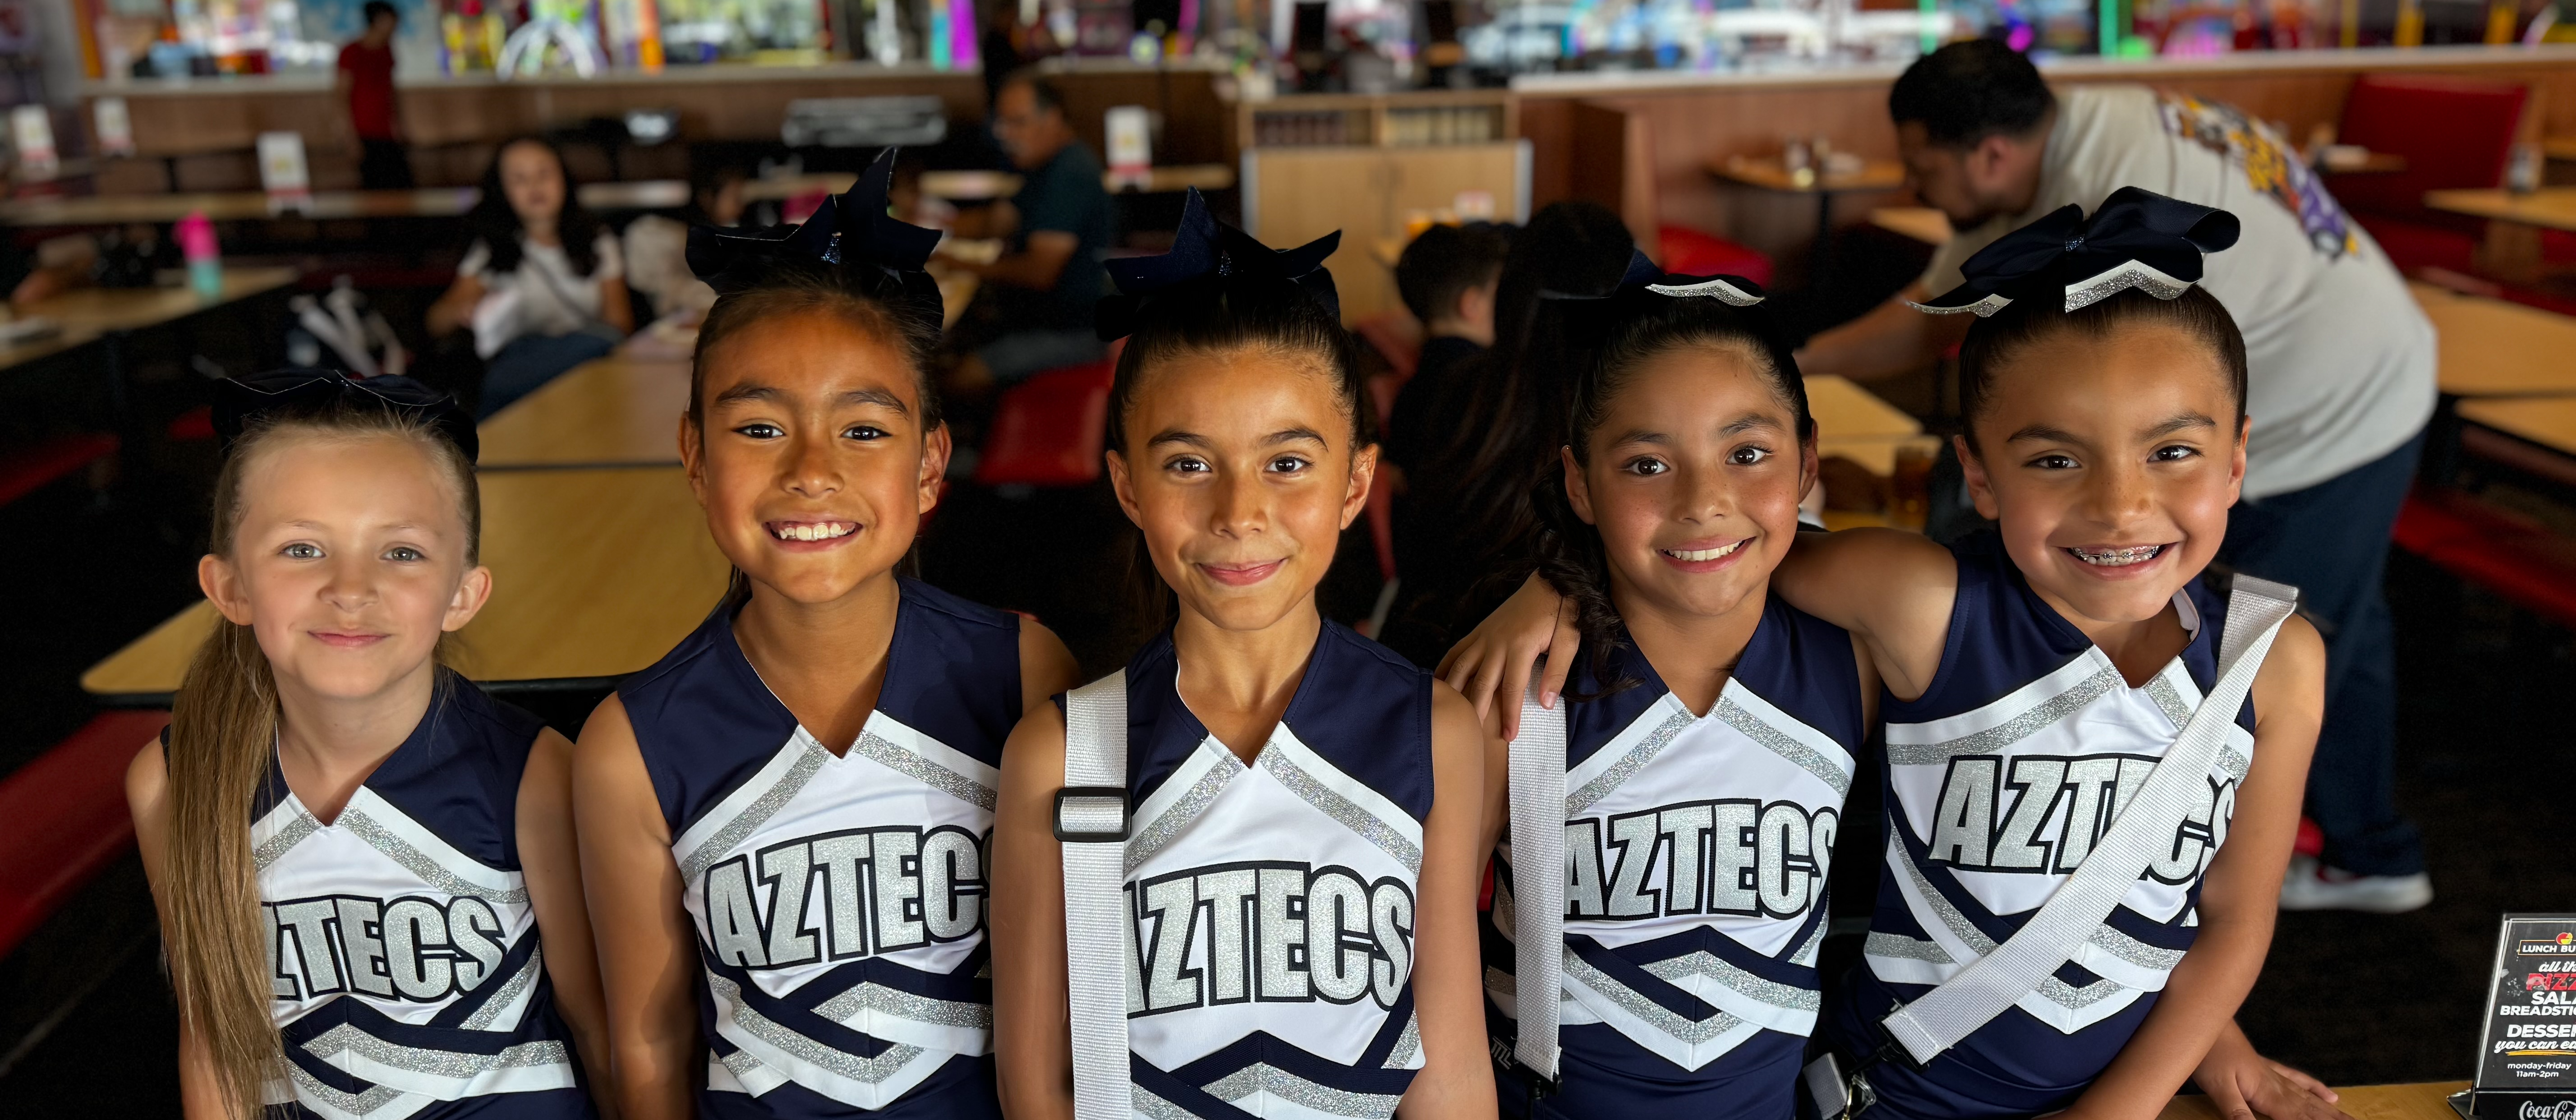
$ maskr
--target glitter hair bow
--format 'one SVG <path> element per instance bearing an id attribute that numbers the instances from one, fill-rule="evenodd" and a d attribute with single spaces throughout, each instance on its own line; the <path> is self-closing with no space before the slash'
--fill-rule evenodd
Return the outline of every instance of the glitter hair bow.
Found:
<path id="1" fill-rule="evenodd" d="M 2087 219 L 2079 205 L 2067 205 L 1999 238 L 1967 259 L 1961 267 L 1964 284 L 1928 302 L 1911 305 L 1932 314 L 1972 313 L 1982 318 L 1993 315 L 2017 299 L 2063 295 L 2063 310 L 2073 312 L 2135 286 L 2163 300 L 2179 297 L 2203 277 L 2203 255 L 2235 245 L 2241 231 L 2238 218 L 2226 211 L 2193 204 L 2132 187 L 2118 189 Z"/>
<path id="2" fill-rule="evenodd" d="M 1136 329 L 1141 311 L 1163 292 L 1181 288 L 1195 289 L 1210 284 L 1271 281 L 1290 284 L 1338 320 L 1340 316 L 1336 287 L 1323 261 L 1339 247 L 1339 230 L 1294 249 L 1274 250 L 1243 231 L 1212 218 L 1199 191 L 1190 188 L 1172 249 L 1161 256 L 1113 259 L 1104 263 L 1118 292 L 1099 301 L 1096 314 L 1097 334 L 1105 341 L 1125 337 Z"/>
<path id="3" fill-rule="evenodd" d="M 405 376 L 390 375 L 362 378 L 335 370 L 300 368 L 280 370 L 219 381 L 211 411 L 213 424 L 222 445 L 228 448 L 255 419 L 271 414 L 323 408 L 336 398 L 425 420 L 457 446 L 469 463 L 478 459 L 479 441 L 474 421 L 450 395 Z"/>
<path id="4" fill-rule="evenodd" d="M 1665 272 L 1640 250 L 1632 250 L 1632 256 L 1623 275 L 1611 290 L 1596 294 L 1572 293 L 1543 289 L 1538 294 L 1542 300 L 1573 301 L 1607 300 L 1625 291 L 1641 289 L 1660 295 L 1679 298 L 1712 298 L 1733 307 L 1748 307 L 1762 303 L 1767 297 L 1759 284 L 1741 276 L 1717 274 L 1709 275 L 1685 275 Z"/>
<path id="5" fill-rule="evenodd" d="M 774 269 L 803 268 L 877 269 L 902 287 L 907 302 L 925 302 L 935 322 L 939 315 L 937 284 L 922 269 L 943 235 L 938 231 L 912 225 L 889 216 L 889 197 L 898 148 L 886 147 L 847 192 L 830 199 L 803 223 L 743 232 L 705 227 L 690 228 L 686 258 L 692 271 L 722 296 L 752 289 Z"/>

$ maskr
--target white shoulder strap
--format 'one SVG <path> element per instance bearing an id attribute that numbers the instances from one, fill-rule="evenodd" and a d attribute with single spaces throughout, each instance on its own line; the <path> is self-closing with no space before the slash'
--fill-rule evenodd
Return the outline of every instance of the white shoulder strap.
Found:
<path id="1" fill-rule="evenodd" d="M 2288 585 L 2236 575 L 2222 633 L 2216 681 L 2173 744 L 2118 815 L 2104 838 L 2017 933 L 1937 988 L 1886 1017 L 1883 1028 L 1919 1063 L 1930 1061 L 2030 993 L 2077 951 L 2133 886 L 2195 802 L 2278 631 L 2292 611 L 2298 591 Z"/>
<path id="2" fill-rule="evenodd" d="M 1065 786 L 1056 796 L 1054 829 L 1062 851 L 1067 948 L 1070 1032 L 1077 1120 L 1127 1120 L 1134 1115 L 1127 1024 L 1128 999 L 1126 906 L 1123 886 L 1125 845 L 1128 833 L 1126 689 L 1121 671 L 1066 694 Z"/>
<path id="3" fill-rule="evenodd" d="M 1510 843 L 1512 847 L 1517 1038 L 1514 1056 L 1520 1064 L 1549 1082 L 1558 1078 L 1559 1034 L 1566 876 L 1564 851 L 1567 724 L 1563 697 L 1553 709 L 1538 706 L 1535 680 L 1522 705 L 1518 737 L 1509 744 Z"/>

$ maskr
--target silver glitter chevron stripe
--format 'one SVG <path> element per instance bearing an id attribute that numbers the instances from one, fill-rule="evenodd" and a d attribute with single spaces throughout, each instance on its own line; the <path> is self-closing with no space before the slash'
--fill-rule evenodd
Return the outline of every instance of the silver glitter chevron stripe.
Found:
<path id="1" fill-rule="evenodd" d="M 264 871 L 276 860 L 319 829 L 319 822 L 308 813 L 299 812 L 296 819 L 288 823 L 268 839 L 255 847 L 253 851 L 255 870 Z"/>
<path id="2" fill-rule="evenodd" d="M 717 1059 L 738 1078 L 743 1078 L 766 1068 L 765 1064 L 747 1051 L 738 1050 L 721 1056 Z"/>
<path id="3" fill-rule="evenodd" d="M 988 811 L 993 810 L 997 803 L 997 793 L 994 789 L 872 733 L 864 733 L 852 748 L 853 752 Z"/>
<path id="4" fill-rule="evenodd" d="M 504 1011 L 520 994 L 533 985 L 542 972 L 542 948 L 532 950 L 529 960 L 501 987 L 492 993 L 481 1006 L 460 1024 L 464 1030 L 488 1030 Z"/>
<path id="5" fill-rule="evenodd" d="M 1389 1069 L 1405 1069 L 1421 1048 L 1418 1015 L 1409 1016 L 1406 1025 L 1382 1066 Z"/>
<path id="6" fill-rule="evenodd" d="M 1793 963 L 1803 966 L 1814 967 L 1818 952 L 1831 924 L 1829 920 L 1818 920 L 1807 938 L 1789 958 Z"/>
<path id="7" fill-rule="evenodd" d="M 1279 750 L 1265 748 L 1258 757 L 1259 764 L 1286 788 L 1328 816 L 1332 817 L 1394 858 L 1412 874 L 1419 876 L 1422 856 L 1420 847 L 1393 827 L 1317 780 Z"/>
<path id="8" fill-rule="evenodd" d="M 1760 1002 L 1787 1010 L 1807 1012 L 1817 1011 L 1821 1005 L 1821 995 L 1817 990 L 1769 980 L 1755 975 L 1713 954 L 1702 950 L 1640 966 L 1648 973 L 1675 984 L 1692 977 L 1707 977 L 1730 989 Z"/>
<path id="9" fill-rule="evenodd" d="M 490 888 L 461 878 L 372 819 L 353 804 L 342 812 L 336 824 L 416 875 L 425 883 L 453 896 L 473 896 L 495 905 L 512 906 L 525 905 L 528 897 L 524 886 L 504 891 Z"/>
<path id="10" fill-rule="evenodd" d="M 2185 956 L 2185 950 L 2170 949 L 2149 945 L 2107 924 L 2097 928 L 2086 942 L 2121 960 L 2155 972 L 2170 972 Z"/>
<path id="11" fill-rule="evenodd" d="M 1569 949 L 1564 960 L 1565 975 L 1611 1001 L 1659 1032 L 1686 1043 L 1697 1044 L 1712 1040 L 1741 1025 L 1744 1021 L 1722 1010 L 1716 1010 L 1706 1019 L 1696 1021 L 1684 1017 L 1656 1003 L 1598 970 Z"/>
<path id="12" fill-rule="evenodd" d="M 1135 1112 L 1156 1120 L 1200 1120 L 1195 1115 L 1182 1107 L 1139 1086 L 1131 1086 Z"/>
<path id="13" fill-rule="evenodd" d="M 779 781 L 736 816 L 700 843 L 679 866 L 682 884 L 696 884 L 707 868 L 728 854 L 789 802 L 820 769 L 829 756 L 829 752 L 810 741 L 800 756 Z"/>
<path id="14" fill-rule="evenodd" d="M 1916 885 L 1918 893 L 1932 909 L 1941 922 L 1980 956 L 1994 951 L 1997 944 L 1938 892 L 1912 860 L 1905 857 L 1897 839 L 1891 835 L 1891 859 L 1905 869 Z M 2100 979 L 2079 989 L 2051 974 L 2033 989 L 2039 995 L 2070 1010 L 2079 1010 L 2118 993 L 2122 987 L 2109 979 Z"/>
<path id="15" fill-rule="evenodd" d="M 872 983 L 862 983 L 830 998 L 815 1007 L 816 1014 L 835 1021 L 844 1021 L 863 1011 L 872 1011 L 903 1020 L 928 1024 L 983 1030 L 992 1029 L 992 1010 L 988 1005 L 936 999 Z"/>
<path id="16" fill-rule="evenodd" d="M 1944 742 L 1925 744 L 1887 744 L 1891 764 L 1902 766 L 1946 765 L 1951 758 L 1968 755 L 1995 754 L 2026 737 L 2059 722 L 2122 683 L 2116 671 L 2106 668 L 1993 728 Z"/>
<path id="17" fill-rule="evenodd" d="M 1938 943 L 1882 931 L 1872 931 L 1866 937 L 1864 951 L 1865 956 L 1899 959 L 1910 959 L 1945 965 L 1957 963 Z"/>
<path id="18" fill-rule="evenodd" d="M 1721 720 L 1758 744 L 1807 771 L 1834 790 L 1837 796 L 1847 796 L 1852 779 L 1849 773 L 1810 746 L 1775 728 L 1730 699 L 1721 699 L 1714 714 Z"/>
<path id="19" fill-rule="evenodd" d="M 1686 713 L 1675 712 L 1641 739 L 1629 752 L 1607 770 L 1566 795 L 1566 812 L 1569 817 L 1577 815 L 1596 801 L 1617 789 L 1665 748 L 1673 738 L 1695 721 Z"/>
<path id="20" fill-rule="evenodd" d="M 351 1093 L 328 1084 L 289 1061 L 287 1068 L 295 1095 L 301 1101 L 318 1103 L 345 1114 L 364 1117 L 409 1095 L 401 1090 L 378 1084 L 358 1093 Z"/>
<path id="21" fill-rule="evenodd" d="M 1186 792 L 1163 812 L 1135 833 L 1126 844 L 1124 871 L 1131 873 L 1166 846 L 1203 814 L 1234 777 L 1249 768 L 1228 749 L 1214 753 L 1220 756 Z"/>
<path id="22" fill-rule="evenodd" d="M 493 1070 L 569 1066 L 571 1055 L 565 1044 L 557 1040 L 534 1041 L 510 1046 L 495 1054 L 463 1053 L 402 1045 L 382 1040 L 345 1022 L 304 1044 L 303 1050 L 327 1061 L 343 1052 L 354 1053 L 377 1064 L 414 1073 L 452 1078 L 461 1082 Z"/>
<path id="23" fill-rule="evenodd" d="M 923 1047 L 907 1044 L 893 1044 L 874 1058 L 863 1058 L 820 1043 L 766 1017 L 743 1001 L 739 987 L 724 977 L 709 972 L 707 979 L 719 999 L 734 1006 L 729 1016 L 732 1022 L 762 1041 L 815 1066 L 864 1084 L 879 1084 L 898 1073 L 925 1051 Z"/>
<path id="24" fill-rule="evenodd" d="M 1206 1085 L 1206 1091 L 1224 1101 L 1237 1102 L 1261 1092 L 1309 1109 L 1337 1116 L 1381 1120 L 1392 1116 L 1401 1099 L 1400 1095 L 1359 1093 L 1318 1084 L 1264 1063 L 1255 1063 Z"/>

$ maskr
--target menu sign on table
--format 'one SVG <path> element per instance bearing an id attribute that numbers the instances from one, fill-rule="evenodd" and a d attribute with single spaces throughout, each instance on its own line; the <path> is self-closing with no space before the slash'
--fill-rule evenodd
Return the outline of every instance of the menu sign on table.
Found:
<path id="1" fill-rule="evenodd" d="M 2493 988 L 2481 1036 L 2478 1069 L 2471 1090 L 2452 1099 L 2463 1114 L 2482 1120 L 2576 1120 L 2576 914 L 2522 914 L 2505 916 L 2499 941 Z"/>

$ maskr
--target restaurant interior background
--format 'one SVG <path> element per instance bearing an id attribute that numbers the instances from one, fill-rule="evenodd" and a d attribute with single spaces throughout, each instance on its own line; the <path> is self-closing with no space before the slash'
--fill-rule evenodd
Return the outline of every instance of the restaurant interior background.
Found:
<path id="1" fill-rule="evenodd" d="M 358 199 L 360 154 L 332 62 L 361 28 L 360 0 L 0 0 L 0 67 L 11 108 L 5 231 L 25 245 L 208 209 L 228 267 L 289 269 L 276 293 L 171 332 L 118 334 L 96 355 L 6 370 L 8 447 L 52 401 L 90 408 L 87 377 L 110 364 L 129 450 L 121 467 L 92 456 L 0 502 L 0 664 L 0 775 L 32 763 L 116 703 L 81 674 L 191 602 L 210 441 L 176 437 L 202 379 L 272 362 L 293 312 L 285 300 L 348 279 L 416 350 L 419 319 L 464 249 L 453 220 L 502 141 L 548 135 L 612 222 L 685 204 L 692 167 L 726 161 L 750 170 L 753 221 L 792 219 L 889 143 L 905 144 L 904 190 L 934 215 L 1001 194 L 987 101 L 1003 73 L 1033 65 L 1056 79 L 1076 133 L 1111 166 L 1123 252 L 1158 250 L 1188 185 L 1274 246 L 1344 230 L 1333 268 L 1355 327 L 1406 330 L 1389 267 L 1409 235 L 1434 222 L 1513 220 L 1561 199 L 1607 205 L 1659 260 L 1723 247 L 1760 256 L 1802 331 L 1858 315 L 1911 280 L 1949 229 L 1906 196 L 1885 105 L 1889 81 L 1922 51 L 1957 38 L 1998 38 L 2036 58 L 2053 83 L 2147 82 L 2238 107 L 2289 140 L 2349 205 L 2421 235 L 2412 274 L 2526 314 L 2576 311 L 2568 227 L 2429 208 L 2425 191 L 2512 189 L 2519 199 L 2576 182 L 2576 0 L 524 0 L 398 0 L 397 85 L 417 193 L 404 204 Z M 2537 566 L 2499 576 L 2437 549 L 2394 550 L 2389 587 L 2400 618 L 2401 805 L 2426 830 L 2439 897 L 2412 915 L 2287 914 L 2242 1022 L 2262 1049 L 2338 1084 L 2466 1078 L 2499 912 L 2576 909 L 2576 801 L 2565 790 L 2576 753 L 2560 705 L 2572 678 L 2576 574 L 2576 451 L 2469 425 L 2453 471 L 2537 550 Z M 0 1115 L 151 1115 L 175 1100 L 170 1013 L 139 870 L 120 834 L 85 848 L 77 881 L 41 884 L 0 967 Z M 1102 551 L 1118 524 L 1095 483 L 957 488 L 922 559 L 952 590 L 1046 616 L 1090 666 L 1116 655 L 1096 596 L 1109 568 L 1039 571 L 998 559 L 1009 540 L 1054 539 L 1068 556 Z M 1843 460 L 1863 497 L 1835 496 L 1844 516 L 1879 516 L 1894 450 L 1955 422 L 1955 385 L 1940 366 L 1875 386 L 1899 427 Z M 0 783 L 0 853 L 60 843 L 45 791 Z M 2428 79 L 2523 90 L 2500 125 L 2403 92 Z M 597 689 L 527 702 L 573 731 Z M 287 135 L 300 151 L 289 182 L 263 155 L 263 137 Z M 2376 81 L 2398 90 L 2366 112 L 2356 90 Z M 2530 328 L 2576 346 L 2576 331 L 2544 322 Z M 2576 364 L 2545 346 L 2537 364 Z M 1364 614 L 1373 581 L 1349 593 Z"/>

